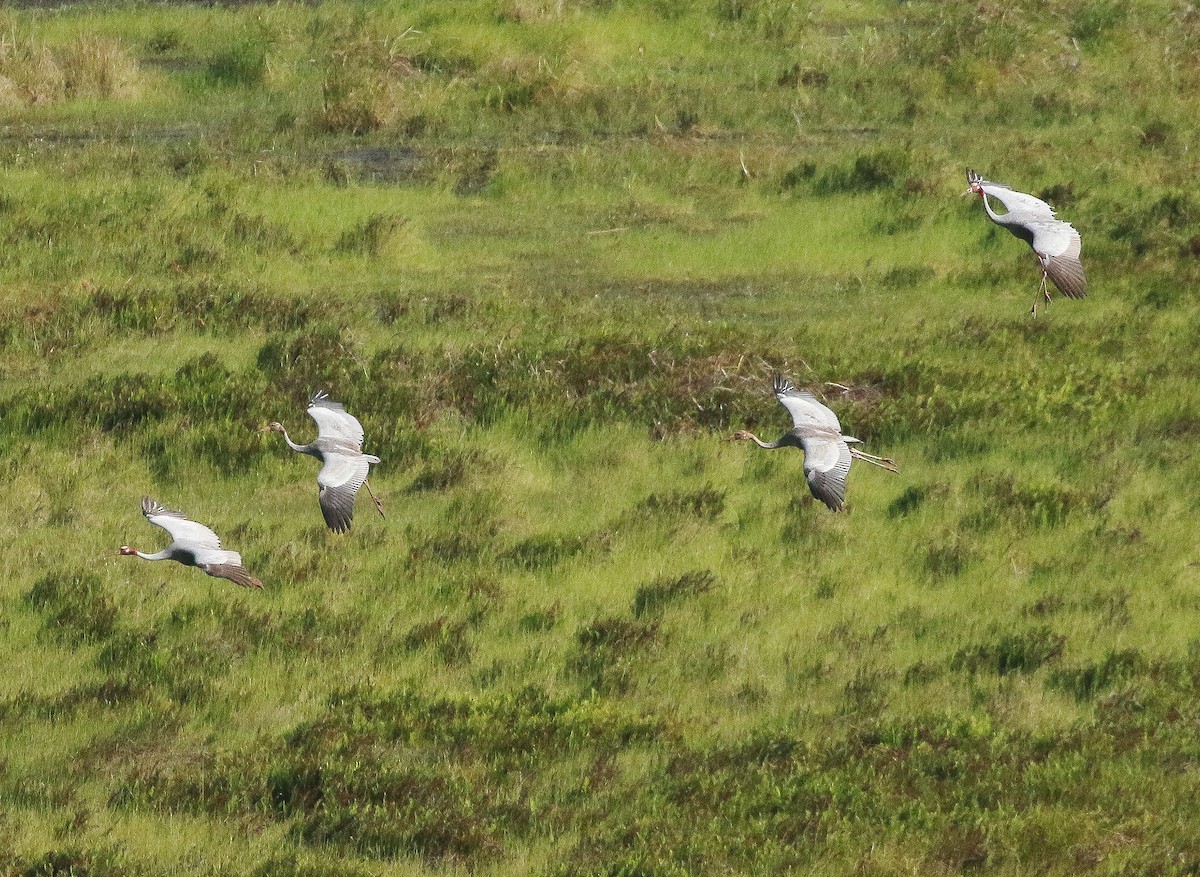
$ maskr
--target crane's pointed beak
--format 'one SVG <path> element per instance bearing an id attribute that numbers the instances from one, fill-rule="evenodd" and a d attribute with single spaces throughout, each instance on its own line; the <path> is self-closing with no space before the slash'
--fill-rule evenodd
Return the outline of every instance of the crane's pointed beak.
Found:
<path id="1" fill-rule="evenodd" d="M 968 189 L 959 196 L 961 197 L 965 197 L 970 195 L 975 194 L 973 187 Z"/>

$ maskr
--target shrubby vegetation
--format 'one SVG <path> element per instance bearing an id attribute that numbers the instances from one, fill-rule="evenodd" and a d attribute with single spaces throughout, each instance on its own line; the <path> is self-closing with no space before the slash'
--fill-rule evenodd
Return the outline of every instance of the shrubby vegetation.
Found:
<path id="1" fill-rule="evenodd" d="M 1200 603 L 1194 532 L 1199 424 L 1195 126 L 1200 16 L 1181 3 L 1061 3 L 473 0 L 465 2 L 200 5 L 86 4 L 7 10 L 0 18 L 0 466 L 7 477 L 5 580 L 0 589 L 0 874 L 600 874 L 1193 873 L 1200 855 L 1194 810 Z M 847 512 L 833 516 L 807 493 L 798 456 L 723 441 L 740 427 L 774 439 L 788 420 L 768 390 L 774 369 L 825 397 L 850 432 L 900 463 L 900 475 L 854 468 Z M 260 428 L 275 419 L 307 438 L 306 398 L 320 387 L 361 417 L 387 519 L 362 506 L 351 536 L 330 536 L 315 505 L 314 468 Z M 1049 200 L 1082 231 L 1091 295 L 1026 315 L 1039 280 L 1031 255 L 960 194 L 966 165 Z M 122 543 L 155 550 L 164 538 L 137 514 L 142 494 L 210 522 L 267 587 L 251 594 L 187 569 L 116 556 Z"/>

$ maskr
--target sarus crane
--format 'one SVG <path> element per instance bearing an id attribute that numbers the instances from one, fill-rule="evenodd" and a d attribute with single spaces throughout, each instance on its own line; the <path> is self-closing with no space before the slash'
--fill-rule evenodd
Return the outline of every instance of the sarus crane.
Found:
<path id="1" fill-rule="evenodd" d="M 792 416 L 794 426 L 773 443 L 764 442 L 747 430 L 740 430 L 728 440 L 750 440 L 765 450 L 796 446 L 804 451 L 804 471 L 812 494 L 834 512 L 843 509 L 847 477 L 853 459 L 860 459 L 893 472 L 898 470 L 891 459 L 868 454 L 850 445 L 861 440 L 842 434 L 838 416 L 810 393 L 798 390 L 782 375 L 776 373 L 773 377 L 773 389 L 777 398 Z"/>
<path id="2" fill-rule="evenodd" d="M 147 554 L 129 546 L 121 546 L 118 554 L 139 557 L 149 561 L 173 560 L 185 565 L 198 567 L 210 576 L 227 579 L 243 587 L 262 589 L 262 582 L 248 573 L 242 566 L 239 552 L 222 549 L 220 540 L 213 530 L 184 516 L 181 512 L 167 509 L 151 498 L 145 496 L 142 501 L 142 513 L 151 523 L 166 530 L 172 536 L 172 542 L 162 550 L 153 554 Z"/>
<path id="3" fill-rule="evenodd" d="M 340 533 L 350 530 L 357 491 L 366 484 L 370 494 L 370 487 L 367 481 L 370 465 L 380 463 L 380 457 L 361 453 L 364 430 L 359 421 L 345 410 L 342 404 L 333 401 L 322 391 L 316 391 L 309 400 L 307 411 L 317 425 L 318 437 L 309 444 L 299 445 L 292 441 L 283 426 L 277 422 L 269 423 L 268 429 L 282 434 L 289 447 L 294 451 L 315 457 L 323 463 L 317 475 L 319 505 L 326 523 L 331 530 Z M 371 494 L 380 515 L 384 514 L 381 503 Z"/>
<path id="4" fill-rule="evenodd" d="M 1047 285 L 1048 277 L 1066 297 L 1077 299 L 1085 297 L 1087 285 L 1080 258 L 1081 248 L 1081 237 L 1071 224 L 1057 218 L 1052 206 L 1034 196 L 1015 191 L 1005 185 L 985 180 L 969 167 L 966 172 L 970 188 L 963 195 L 976 194 L 981 197 L 987 214 L 991 220 L 1031 246 L 1043 271 L 1039 295 L 1035 299 L 1031 314 L 1036 315 L 1037 304 L 1043 297 L 1047 303 L 1051 300 Z M 995 213 L 988 201 L 988 195 L 1003 203 L 1006 212 L 1002 214 Z"/>

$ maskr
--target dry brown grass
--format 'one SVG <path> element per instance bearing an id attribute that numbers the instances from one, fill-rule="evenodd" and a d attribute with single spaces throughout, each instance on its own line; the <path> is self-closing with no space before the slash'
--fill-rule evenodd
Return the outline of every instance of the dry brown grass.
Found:
<path id="1" fill-rule="evenodd" d="M 326 62 L 326 74 L 322 87 L 322 103 L 314 121 L 316 129 L 328 133 L 339 132 L 361 134 L 393 124 L 405 117 L 410 101 L 411 82 L 418 74 L 408 55 L 399 50 L 400 40 L 382 40 L 359 34 L 342 40 L 338 48 L 331 52 Z"/>
<path id="2" fill-rule="evenodd" d="M 0 106 L 33 106 L 81 98 L 132 99 L 141 94 L 141 73 L 137 60 L 116 40 L 100 37 L 82 37 L 64 48 L 53 48 L 31 38 L 22 38 L 11 30 L 0 38 Z"/>

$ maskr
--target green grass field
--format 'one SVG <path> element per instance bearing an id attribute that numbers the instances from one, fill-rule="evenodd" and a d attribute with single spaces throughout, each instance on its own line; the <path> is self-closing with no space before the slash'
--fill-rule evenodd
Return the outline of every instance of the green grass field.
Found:
<path id="1" fill-rule="evenodd" d="M 556 875 L 1198 874 L 1200 864 L 1200 557 L 1194 544 L 1200 497 L 1200 197 L 1200 13 L 1185 3 L 668 0 L 344 2 L 207 6 L 114 3 L 0 10 L 0 456 L 10 499 L 0 507 L 5 567 L 0 596 L 0 875 Z M 810 497 L 799 454 L 725 441 L 738 428 L 775 439 L 789 421 L 769 390 L 774 370 L 823 396 L 867 450 L 897 459 L 899 475 L 857 464 L 840 515 Z M 967 166 L 1051 202 L 1082 233 L 1090 297 L 1030 310 L 1039 278 L 1033 255 L 961 195 Z M 280 419 L 299 442 L 313 436 L 304 403 L 321 388 L 362 419 L 386 520 L 361 496 L 352 534 L 330 535 L 316 505 L 315 464 L 260 427 Z M 117 556 L 121 544 L 155 552 L 167 539 L 139 514 L 144 494 L 212 526 L 266 585 L 254 593 L 180 566 Z"/>

